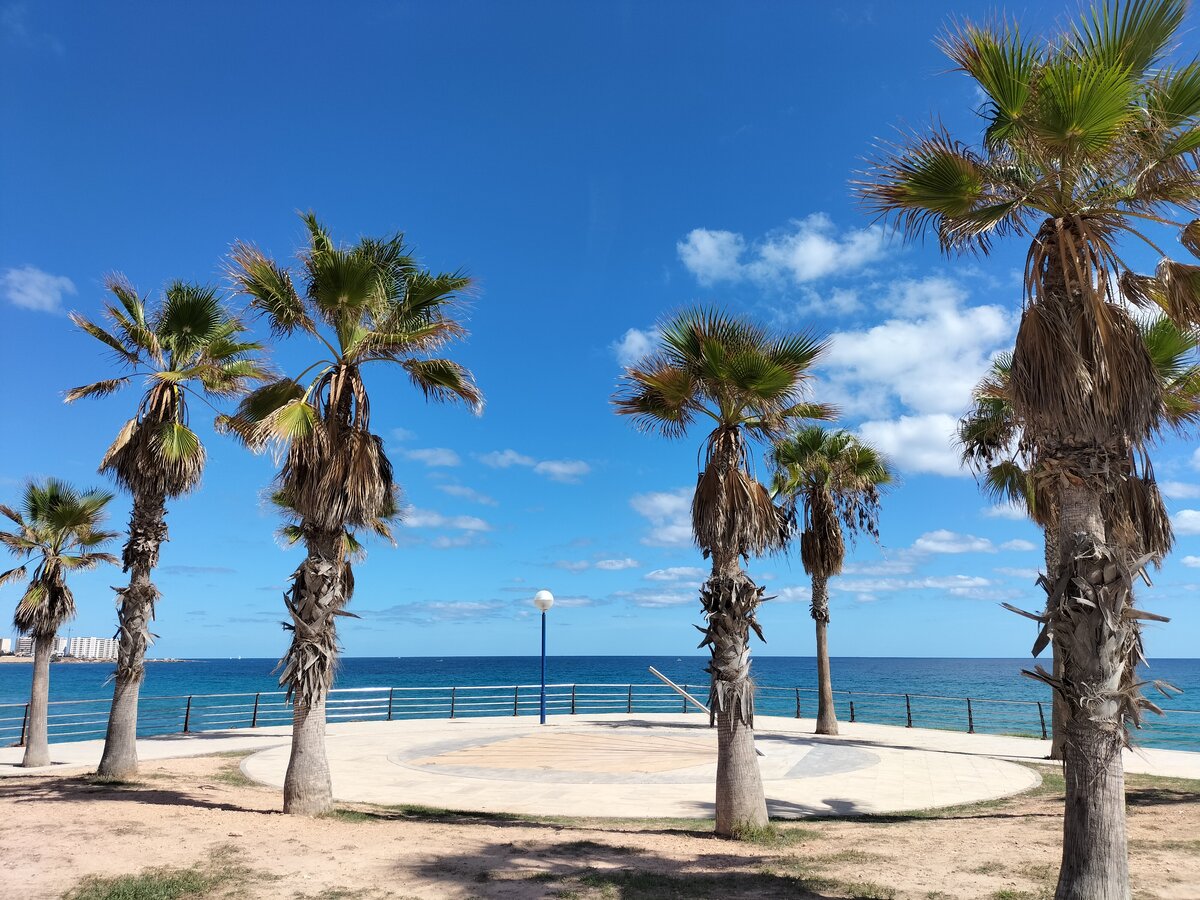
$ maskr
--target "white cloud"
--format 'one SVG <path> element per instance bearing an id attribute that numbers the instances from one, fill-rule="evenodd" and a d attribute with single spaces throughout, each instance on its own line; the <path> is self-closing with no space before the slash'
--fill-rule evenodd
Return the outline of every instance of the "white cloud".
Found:
<path id="1" fill-rule="evenodd" d="M 492 506 L 498 505 L 496 500 L 491 497 L 464 485 L 449 483 L 449 484 L 436 484 L 437 489 L 449 495 L 457 497 L 483 505 Z"/>
<path id="2" fill-rule="evenodd" d="M 613 597 L 625 600 L 634 605 L 643 608 L 662 608 L 699 603 L 698 593 L 694 590 L 689 591 L 662 589 L 644 589 L 635 591 L 616 592 Z"/>
<path id="3" fill-rule="evenodd" d="M 581 477 L 590 473 L 591 469 L 589 464 L 581 460 L 545 460 L 535 464 L 533 470 L 535 474 L 546 476 L 552 480 L 567 483 L 577 483 Z"/>
<path id="4" fill-rule="evenodd" d="M 1200 497 L 1200 485 L 1196 484 L 1176 481 L 1168 481 L 1164 482 L 1159 482 L 1159 489 L 1163 496 L 1172 499 L 1192 499 Z"/>
<path id="5" fill-rule="evenodd" d="M 990 540 L 972 535 L 966 535 L 943 529 L 926 533 L 919 537 L 913 544 L 913 550 L 922 553 L 947 554 L 954 554 L 970 552 L 995 552 L 995 548 Z"/>
<path id="6" fill-rule="evenodd" d="M 643 543 L 655 546 L 686 546 L 692 544 L 691 503 L 693 491 L 686 487 L 674 491 L 656 492 L 636 495 L 629 500 L 632 508 L 651 523 L 652 531 L 642 539 Z"/>
<path id="7" fill-rule="evenodd" d="M 508 468 L 515 465 L 526 466 L 534 466 L 537 461 L 531 457 L 519 453 L 511 448 L 503 451 L 495 451 L 479 456 L 479 460 L 487 466 L 495 468 Z"/>
<path id="8" fill-rule="evenodd" d="M 643 577 L 648 580 L 662 582 L 699 581 L 707 577 L 708 572 L 702 568 L 681 566 L 653 570 Z"/>
<path id="9" fill-rule="evenodd" d="M 594 565 L 594 568 L 605 571 L 617 571 L 631 569 L 639 567 L 640 563 L 636 560 L 631 558 L 625 558 L 621 559 L 609 559 L 597 561 Z"/>
<path id="10" fill-rule="evenodd" d="M 391 429 L 390 436 L 392 440 L 398 442 L 405 442 L 413 439 L 417 436 L 414 431 L 400 427 Z"/>
<path id="11" fill-rule="evenodd" d="M 839 232 L 830 217 L 823 213 L 814 213 L 802 219 L 794 220 L 786 227 L 770 233 L 751 244 L 740 234 L 724 230 L 694 229 L 677 245 L 677 252 L 682 263 L 702 285 L 746 280 L 767 285 L 802 284 L 832 275 L 847 275 L 884 256 L 886 235 L 880 227 Z M 748 261 L 743 262 L 742 255 L 748 255 Z"/>
<path id="12" fill-rule="evenodd" d="M 1197 448 L 1193 453 L 1191 459 L 1191 466 L 1196 469 L 1200 469 L 1200 448 Z"/>
<path id="13" fill-rule="evenodd" d="M 446 516 L 435 511 L 422 509 L 415 507 L 409 507 L 404 510 L 403 517 L 403 524 L 410 528 L 450 529 L 473 532 L 491 531 L 491 526 L 484 520 L 478 517 L 465 515 L 455 516 Z"/>
<path id="14" fill-rule="evenodd" d="M 401 604 L 379 610 L 364 610 L 365 616 L 371 619 L 382 619 L 420 624 L 449 623 L 499 617 L 510 608 L 511 604 L 503 601 L 494 600 L 490 601 L 429 601 Z"/>
<path id="15" fill-rule="evenodd" d="M 925 473 L 954 477 L 967 475 L 960 465 L 960 455 L 953 443 L 958 421 L 955 416 L 946 414 L 903 415 L 896 419 L 864 421 L 858 428 L 859 435 L 884 453 L 900 471 L 916 474 Z"/>
<path id="16" fill-rule="evenodd" d="M 62 313 L 62 299 L 64 295 L 76 295 L 77 289 L 69 277 L 53 275 L 32 266 L 24 266 L 19 268 L 8 269 L 0 278 L 0 286 L 7 300 L 20 308 L 49 313 Z"/>
<path id="17" fill-rule="evenodd" d="M 1012 504 L 1002 504 L 983 509 L 983 515 L 990 518 L 999 518 L 1020 521 L 1028 519 L 1028 512 L 1023 507 Z"/>
<path id="18" fill-rule="evenodd" d="M 568 560 L 558 560 L 552 565 L 557 568 L 576 573 L 587 570 L 590 566 L 590 562 L 583 560 L 574 561 Z"/>
<path id="19" fill-rule="evenodd" d="M 843 568 L 843 573 L 849 575 L 884 575 L 907 574 L 915 569 L 918 557 L 910 551 L 899 551 L 889 558 L 885 559 L 847 563 Z"/>
<path id="20" fill-rule="evenodd" d="M 1194 568 L 1200 568 L 1200 556 L 1188 555 L 1190 556 L 1184 556 L 1180 561 L 1185 567 Z"/>
<path id="21" fill-rule="evenodd" d="M 892 592 L 906 590 L 943 590 L 957 596 L 977 596 L 979 591 L 992 585 L 990 580 L 979 576 L 951 575 L 908 579 L 890 578 L 868 579 L 843 578 L 831 579 L 830 588 L 842 592 L 869 595 L 884 592 Z"/>
<path id="22" fill-rule="evenodd" d="M 657 342 L 659 333 L 656 329 L 641 330 L 636 328 L 630 328 L 625 333 L 622 338 L 610 345 L 616 356 L 619 364 L 623 367 L 631 366 L 638 361 L 652 352 Z"/>
<path id="23" fill-rule="evenodd" d="M 1040 574 L 1039 570 L 1035 568 L 1009 567 L 998 567 L 993 570 L 998 573 L 1006 576 L 1035 581 Z"/>
<path id="24" fill-rule="evenodd" d="M 495 451 L 480 455 L 478 460 L 491 468 L 509 468 L 515 466 L 531 468 L 535 474 L 564 483 L 577 483 L 581 477 L 591 472 L 591 465 L 581 460 L 566 459 L 554 460 L 539 460 L 510 449 Z"/>
<path id="25" fill-rule="evenodd" d="M 1038 549 L 1037 545 L 1027 540 L 1021 539 L 1014 539 L 1005 542 L 1000 545 L 1000 550 L 1015 551 L 1032 551 Z"/>
<path id="26" fill-rule="evenodd" d="M 1172 523 L 1177 534 L 1184 535 L 1193 535 L 1200 534 L 1200 510 L 1184 509 L 1175 514 L 1172 518 Z"/>
<path id="27" fill-rule="evenodd" d="M 846 412 L 879 418 L 879 411 L 891 409 L 897 401 L 907 412 L 922 415 L 942 414 L 958 416 L 970 405 L 972 389 L 991 364 L 994 353 L 1012 345 L 1017 320 L 1014 313 L 998 305 L 965 306 L 967 294 L 961 286 L 944 278 L 932 277 L 893 283 L 877 302 L 893 316 L 867 330 L 834 332 L 823 365 L 832 397 Z"/>
<path id="28" fill-rule="evenodd" d="M 745 239 L 739 234 L 727 231 L 698 228 L 691 231 L 684 240 L 677 243 L 677 252 L 681 261 L 702 285 L 710 285 L 718 281 L 739 280 L 745 273 L 739 258 L 745 249 Z"/>
<path id="29" fill-rule="evenodd" d="M 461 465 L 461 458 L 454 450 L 447 448 L 425 448 L 423 449 L 415 449 L 404 452 L 405 458 L 422 463 L 430 467 L 455 467 Z"/>

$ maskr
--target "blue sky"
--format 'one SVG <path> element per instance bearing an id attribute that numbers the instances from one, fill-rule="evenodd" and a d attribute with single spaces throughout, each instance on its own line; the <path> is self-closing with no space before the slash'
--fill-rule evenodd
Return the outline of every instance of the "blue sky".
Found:
<path id="1" fill-rule="evenodd" d="M 552 651 L 582 654 L 682 654 L 694 650 L 703 560 L 689 542 L 685 516 L 702 434 L 673 442 L 635 432 L 608 404 L 623 360 L 646 346 L 658 319 L 689 303 L 717 304 L 780 328 L 828 333 L 833 347 L 816 374 L 815 397 L 841 405 L 845 422 L 891 453 L 903 477 L 884 502 L 880 546 L 860 542 L 832 593 L 834 655 L 1021 656 L 1033 641 L 1030 623 L 998 608 L 997 601 L 1038 606 L 1039 532 L 1017 515 L 990 507 L 958 465 L 948 437 L 989 357 L 1012 344 L 1019 309 L 1022 245 L 1007 241 L 988 259 L 943 260 L 932 246 L 903 246 L 865 218 L 847 185 L 877 139 L 938 116 L 963 137 L 977 134 L 976 94 L 937 52 L 932 39 L 954 14 L 985 19 L 992 5 L 748 3 L 296 3 L 282 17 L 272 4 L 0 4 L 0 347 L 8 373 L 0 454 L 0 493 L 14 500 L 25 477 L 51 475 L 99 486 L 98 459 L 136 403 L 135 393 L 65 407 L 61 392 L 111 371 L 99 345 L 70 327 L 65 311 L 98 312 L 104 274 L 121 270 L 145 293 L 175 278 L 217 283 L 231 241 L 249 240 L 286 259 L 303 240 L 295 210 L 312 208 L 342 240 L 402 230 L 431 269 L 466 269 L 478 282 L 467 316 L 471 338 L 452 353 L 474 371 L 489 400 L 484 416 L 424 404 L 405 381 L 385 369 L 367 370 L 375 429 L 385 437 L 411 511 L 396 548 L 377 544 L 357 573 L 356 620 L 341 620 L 348 655 L 534 654 L 533 591 L 554 591 Z M 157 656 L 275 656 L 284 650 L 281 592 L 300 552 L 280 549 L 262 496 L 274 464 L 212 434 L 199 407 L 193 413 L 211 454 L 202 490 L 173 504 L 161 564 Z M 1175 620 L 1147 630 L 1150 655 L 1193 656 L 1200 631 L 1200 463 L 1190 442 L 1169 440 L 1153 456 L 1175 520 L 1179 546 L 1142 604 Z M 806 579 L 797 558 L 771 558 L 751 566 L 776 598 L 760 612 L 769 643 L 755 652 L 806 656 L 814 651 Z M 112 633 L 114 570 L 78 578 L 76 635 Z M 1029 29 L 1043 29 L 1057 13 L 1033 4 L 1006 7 Z M 277 348 L 283 367 L 305 360 L 304 346 Z M 113 521 L 123 527 L 129 503 L 118 498 Z"/>

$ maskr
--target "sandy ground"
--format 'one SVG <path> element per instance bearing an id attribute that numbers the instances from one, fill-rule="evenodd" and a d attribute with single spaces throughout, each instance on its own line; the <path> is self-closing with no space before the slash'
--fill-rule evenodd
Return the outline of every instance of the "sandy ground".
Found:
<path id="1" fill-rule="evenodd" d="M 1061 809 L 1061 786 L 1051 770 L 1042 789 L 1007 800 L 933 813 L 781 824 L 780 839 L 769 843 L 731 842 L 704 833 L 705 824 L 682 821 L 592 820 L 529 821 L 417 809 L 346 806 L 335 816 L 310 821 L 281 815 L 276 791 L 245 782 L 235 757 L 202 757 L 145 764 L 136 784 L 106 784 L 86 776 L 30 776 L 0 782 L 0 861 L 5 887 L 22 886 L 13 897 L 46 898 L 67 896 L 92 876 L 119 876 L 164 867 L 193 868 L 205 889 L 193 896 L 335 900 L 339 898 L 680 898 L 731 897 L 994 898 L 1000 900 L 1049 897 L 1056 871 Z M 1200 899 L 1200 782 L 1130 777 L 1129 820 L 1136 898 Z"/>

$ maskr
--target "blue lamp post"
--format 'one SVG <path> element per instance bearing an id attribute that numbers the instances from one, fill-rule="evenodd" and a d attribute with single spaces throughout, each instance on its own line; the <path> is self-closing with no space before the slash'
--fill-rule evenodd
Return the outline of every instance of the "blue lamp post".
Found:
<path id="1" fill-rule="evenodd" d="M 546 612 L 553 606 L 554 598 L 551 592 L 547 590 L 538 590 L 533 599 L 533 603 L 541 611 L 541 682 L 540 705 L 540 724 L 544 725 L 546 721 Z"/>

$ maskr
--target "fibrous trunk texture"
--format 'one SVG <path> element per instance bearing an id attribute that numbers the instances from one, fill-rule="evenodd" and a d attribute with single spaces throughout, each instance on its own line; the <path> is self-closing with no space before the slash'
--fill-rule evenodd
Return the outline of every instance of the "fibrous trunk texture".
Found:
<path id="1" fill-rule="evenodd" d="M 754 684 L 750 676 L 749 632 L 758 629 L 754 616 L 763 591 L 738 567 L 735 556 L 732 565 L 714 566 L 714 573 L 700 590 L 708 624 L 705 641 L 710 646 L 711 658 L 708 670 L 711 676 L 709 701 L 710 713 L 718 728 L 718 746 L 716 788 L 716 834 L 734 837 L 743 828 L 765 826 L 768 822 L 765 798 L 754 742 Z"/>
<path id="2" fill-rule="evenodd" d="M 137 745 L 138 699 L 144 675 L 145 654 L 151 639 L 150 626 L 155 614 L 155 605 L 160 595 L 150 577 L 158 562 L 160 546 L 167 538 L 165 499 L 161 493 L 135 496 L 129 526 L 129 537 L 123 552 L 123 569 L 130 574 L 129 586 L 119 590 L 118 624 L 118 656 L 113 697 L 102 758 L 97 771 L 100 775 L 122 778 L 136 774 L 138 769 Z"/>
<path id="3" fill-rule="evenodd" d="M 1056 900 L 1127 900 L 1130 896 L 1125 819 L 1122 749 L 1125 741 L 1126 675 L 1138 637 L 1136 621 L 1127 615 L 1132 599 L 1128 562 L 1106 544 L 1100 492 L 1087 484 L 1064 480 L 1060 490 L 1061 565 L 1051 596 L 1049 613 L 1062 674 L 1058 686 L 1068 707 L 1063 747 L 1066 789 L 1063 850 Z"/>
<path id="4" fill-rule="evenodd" d="M 827 638 L 827 630 L 830 619 L 828 603 L 828 579 L 821 575 L 813 575 L 811 613 L 815 622 L 817 663 L 818 697 L 818 706 L 815 733 L 825 735 L 838 735 L 838 725 L 832 692 L 831 674 Z"/>
<path id="5" fill-rule="evenodd" d="M 1052 690 L 1052 711 L 1051 730 L 1052 743 L 1049 758 L 1055 760 L 1062 760 L 1066 732 L 1067 710 L 1064 699 L 1059 691 Z M 1054 577 L 1060 567 L 1060 539 L 1058 522 L 1054 522 L 1044 528 L 1044 554 L 1047 577 Z M 1053 665 L 1052 673 L 1057 680 L 1062 678 L 1062 666 L 1056 645 L 1052 641 Z"/>
<path id="6" fill-rule="evenodd" d="M 26 767 L 50 766 L 48 739 L 48 699 L 50 660 L 53 648 L 54 633 L 34 635 L 34 659 L 25 748 L 22 765 Z"/>
<path id="7" fill-rule="evenodd" d="M 284 787 L 284 813 L 318 816 L 333 809 L 331 782 L 325 747 L 325 700 L 332 683 L 336 654 L 336 615 L 346 603 L 345 564 L 340 531 L 318 531 L 306 538 L 308 556 L 294 574 L 292 586 L 284 599 L 292 619 L 293 636 L 280 679 L 294 705 L 292 747 Z"/>

